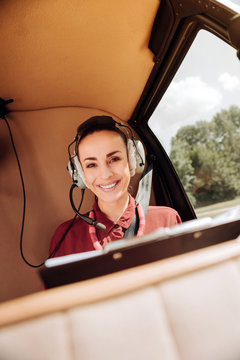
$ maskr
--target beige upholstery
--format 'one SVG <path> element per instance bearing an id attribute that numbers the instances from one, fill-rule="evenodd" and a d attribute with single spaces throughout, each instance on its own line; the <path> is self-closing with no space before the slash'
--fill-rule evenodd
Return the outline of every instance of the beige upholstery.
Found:
<path id="1" fill-rule="evenodd" d="M 153 59 L 153 54 L 148 47 L 149 40 L 153 23 L 160 1 L 156 0 L 124 0 L 120 1 L 98 0 L 83 1 L 79 0 L 38 1 L 26 0 L 0 1 L 1 21 L 0 37 L 1 47 L 1 56 L 0 79 L 1 97 L 6 98 L 12 97 L 15 101 L 10 105 L 10 109 L 19 110 L 59 107 L 78 107 L 99 109 L 111 113 L 125 121 L 129 119 L 143 90 L 154 64 Z"/>
<path id="2" fill-rule="evenodd" d="M 7 360 L 57 359 L 71 360 L 76 359 L 93 360 L 97 359 L 112 360 L 124 359 L 177 360 L 227 360 L 240 358 L 240 243 L 236 240 L 191 253 L 131 269 L 107 276 L 38 293 L 4 303 L 0 307 L 0 359 Z"/>

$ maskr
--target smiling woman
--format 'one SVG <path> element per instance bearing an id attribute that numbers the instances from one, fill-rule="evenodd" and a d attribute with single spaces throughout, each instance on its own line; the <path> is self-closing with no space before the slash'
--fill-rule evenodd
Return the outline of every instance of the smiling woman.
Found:
<path id="1" fill-rule="evenodd" d="M 104 229 L 96 229 L 94 225 L 90 225 L 81 218 L 70 220 L 59 226 L 52 239 L 50 247 L 50 256 L 53 257 L 94 250 L 102 249 L 109 242 L 124 238 L 126 231 L 134 221 L 134 234 L 139 236 L 159 228 L 173 226 L 182 221 L 174 209 L 162 206 L 148 206 L 146 220 L 141 204 L 137 203 L 128 191 L 130 180 L 137 170 L 144 168 L 143 159 L 136 146 L 135 139 L 129 138 L 120 128 L 130 129 L 115 121 L 110 116 L 94 116 L 78 127 L 77 135 L 74 141 L 75 145 L 74 159 L 70 160 L 75 167 L 72 171 L 73 179 L 79 178 L 83 181 L 78 181 L 78 187 L 90 189 L 96 198 L 93 208 L 86 216 L 103 225 Z"/>

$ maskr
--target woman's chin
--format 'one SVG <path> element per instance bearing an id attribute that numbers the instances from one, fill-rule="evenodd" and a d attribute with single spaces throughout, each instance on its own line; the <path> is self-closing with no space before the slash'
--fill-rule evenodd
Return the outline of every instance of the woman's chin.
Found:
<path id="1" fill-rule="evenodd" d="M 125 192 L 121 191 L 118 190 L 118 191 L 101 192 L 101 193 L 96 194 L 98 198 L 98 201 L 106 202 L 112 203 L 112 204 L 128 197 L 128 192 L 124 191 Z"/>

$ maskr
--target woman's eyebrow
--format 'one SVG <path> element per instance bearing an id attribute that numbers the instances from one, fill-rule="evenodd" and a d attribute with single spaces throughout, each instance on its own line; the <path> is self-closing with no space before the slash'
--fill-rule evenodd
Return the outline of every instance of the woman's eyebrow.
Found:
<path id="1" fill-rule="evenodd" d="M 109 157 L 117 153 L 121 153 L 121 151 L 120 150 L 116 150 L 116 151 L 111 152 L 106 155 L 108 157 Z"/>
<path id="2" fill-rule="evenodd" d="M 95 157 L 88 157 L 83 160 L 84 161 L 93 160 L 97 160 L 97 158 Z"/>
<path id="3" fill-rule="evenodd" d="M 115 154 L 117 153 L 121 153 L 121 151 L 119 150 L 115 150 L 117 151 L 113 151 L 107 154 L 106 157 L 110 157 Z M 88 157 L 83 160 L 84 161 L 95 161 L 98 159 L 95 157 Z"/>

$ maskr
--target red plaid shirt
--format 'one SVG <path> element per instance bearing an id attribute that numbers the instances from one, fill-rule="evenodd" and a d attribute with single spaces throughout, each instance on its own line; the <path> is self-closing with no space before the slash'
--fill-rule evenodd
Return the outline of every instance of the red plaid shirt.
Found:
<path id="1" fill-rule="evenodd" d="M 75 220 L 60 246 L 52 257 L 62 256 L 77 253 L 95 250 L 92 243 L 89 233 L 89 225 L 78 217 Z M 101 212 L 96 201 L 94 202 L 93 210 L 96 216 L 96 220 L 106 226 L 106 230 L 97 230 L 97 235 L 100 242 L 105 238 L 107 238 L 108 242 L 118 240 L 124 237 L 124 232 L 130 225 L 135 214 L 135 201 L 133 197 L 129 195 L 129 205 L 123 214 L 117 222 L 114 222 L 107 218 L 105 214 Z M 181 223 L 180 217 L 176 210 L 168 207 L 160 206 L 149 206 L 146 219 L 144 234 L 151 232 L 159 228 L 168 227 Z M 52 252 L 58 242 L 62 237 L 72 220 L 68 220 L 59 226 L 52 238 L 49 251 L 49 255 Z"/>

